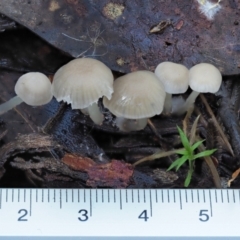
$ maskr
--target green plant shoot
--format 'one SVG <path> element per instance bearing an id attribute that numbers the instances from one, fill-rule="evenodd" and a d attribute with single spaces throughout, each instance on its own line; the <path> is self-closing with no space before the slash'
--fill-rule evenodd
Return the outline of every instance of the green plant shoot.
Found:
<path id="1" fill-rule="evenodd" d="M 197 143 L 191 144 L 190 143 L 187 137 L 183 131 L 182 130 L 182 129 L 177 126 L 178 131 L 180 136 L 181 141 L 184 148 L 185 149 L 177 150 L 176 149 L 176 153 L 182 156 L 174 161 L 167 170 L 168 171 L 175 168 L 176 171 L 178 171 L 181 166 L 186 162 L 188 161 L 189 168 L 186 179 L 185 178 L 184 186 L 187 187 L 189 186 L 194 169 L 194 161 L 195 159 L 203 157 L 212 155 L 216 150 L 217 149 L 207 150 L 203 151 L 196 154 L 193 152 L 205 141 L 203 140 L 195 142 Z"/>

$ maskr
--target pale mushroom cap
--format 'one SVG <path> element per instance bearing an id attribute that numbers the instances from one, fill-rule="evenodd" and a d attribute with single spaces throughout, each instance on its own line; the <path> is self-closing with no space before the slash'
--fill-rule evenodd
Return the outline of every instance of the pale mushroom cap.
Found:
<path id="1" fill-rule="evenodd" d="M 46 104 L 51 101 L 51 100 L 53 96 L 51 92 L 51 83 L 47 76 L 41 73 L 37 72 L 31 72 L 23 75 L 19 78 L 15 86 L 15 92 L 23 101 L 29 105 L 34 106 L 38 106 Z"/>
<path id="2" fill-rule="evenodd" d="M 192 90 L 196 91 L 197 92 L 208 93 L 206 92 L 215 93 L 219 90 L 222 82 L 222 76 L 220 72 L 216 67 L 211 64 L 205 63 L 201 63 L 192 67 L 189 71 L 189 84 Z"/>
<path id="3" fill-rule="evenodd" d="M 184 65 L 171 62 L 162 62 L 157 66 L 155 70 L 155 74 L 160 80 L 163 84 L 166 92 L 170 94 L 179 94 L 184 93 L 187 91 L 188 87 L 188 77 L 189 71 Z"/>
<path id="4" fill-rule="evenodd" d="M 112 113 L 118 117 L 122 117 L 130 119 L 134 119 L 147 118 L 151 117 L 162 112 L 165 98 L 166 94 L 164 90 L 164 86 L 152 72 L 148 71 L 139 71 L 130 73 L 118 78 L 114 82 L 114 92 L 112 96 L 111 101 L 104 97 L 103 102 L 104 106 L 109 109 Z"/>
<path id="5" fill-rule="evenodd" d="M 56 73 L 53 79 L 52 88 L 52 92 L 57 101 L 64 101 L 72 105 L 72 109 L 83 109 L 96 102 L 103 96 L 106 96 L 109 100 L 113 92 L 113 75 L 110 69 L 106 65 L 99 61 L 94 59 L 88 58 L 82 58 L 80 59 L 76 59 L 71 61 L 67 64 L 61 67 Z"/>

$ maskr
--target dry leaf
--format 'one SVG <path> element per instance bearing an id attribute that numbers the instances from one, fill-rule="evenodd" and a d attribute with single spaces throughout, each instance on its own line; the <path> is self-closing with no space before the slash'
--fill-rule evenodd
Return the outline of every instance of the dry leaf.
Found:
<path id="1" fill-rule="evenodd" d="M 162 21 L 156 25 L 151 28 L 149 32 L 150 33 L 162 33 L 170 24 L 171 26 L 171 21 L 167 20 L 168 21 Z"/>

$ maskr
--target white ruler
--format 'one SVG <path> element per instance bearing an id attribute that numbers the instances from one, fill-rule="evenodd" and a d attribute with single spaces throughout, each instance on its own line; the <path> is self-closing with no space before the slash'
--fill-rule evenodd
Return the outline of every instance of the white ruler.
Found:
<path id="1" fill-rule="evenodd" d="M 174 189 L 176 190 L 146 189 L 131 189 L 127 190 L 111 189 L 0 189 L 0 236 L 32 237 L 51 236 L 55 237 L 59 236 L 74 237 L 79 236 L 96 238 L 97 237 L 138 237 L 146 237 L 146 239 L 152 239 L 149 237 L 176 237 L 167 239 L 176 239 L 179 237 L 189 237 L 193 238 L 200 237 L 227 237 L 227 238 L 240 236 L 240 190 L 208 190 Z"/>

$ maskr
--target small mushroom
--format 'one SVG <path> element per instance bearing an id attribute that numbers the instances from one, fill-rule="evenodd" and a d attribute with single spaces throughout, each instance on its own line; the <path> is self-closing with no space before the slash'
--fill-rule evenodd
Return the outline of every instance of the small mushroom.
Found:
<path id="1" fill-rule="evenodd" d="M 89 115 L 95 124 L 102 124 L 104 118 L 97 104 L 99 99 L 103 96 L 106 96 L 109 100 L 113 92 L 113 82 L 114 78 L 112 72 L 106 65 L 99 61 L 94 59 L 88 58 L 82 58 L 80 59 L 76 59 L 71 61 L 59 69 L 54 76 L 52 86 L 52 92 L 57 101 L 62 101 L 66 102 L 71 105 L 72 109 L 80 109 L 85 115 Z"/>
<path id="2" fill-rule="evenodd" d="M 163 84 L 159 80 L 152 72 L 148 71 L 137 71 L 125 75 L 120 77 L 115 80 L 113 85 L 114 89 L 114 92 L 111 99 L 109 100 L 104 96 L 103 101 L 104 106 L 110 110 L 116 117 L 116 124 L 120 130 L 128 132 L 129 131 L 134 131 L 143 129 L 147 123 L 147 119 L 153 116 L 161 113 L 163 109 L 164 100 L 166 95 Z"/>
<path id="3" fill-rule="evenodd" d="M 172 111 L 172 94 L 179 94 L 184 93 L 187 91 L 188 87 L 188 77 L 189 71 L 184 65 L 171 62 L 162 62 L 157 66 L 155 70 L 155 74 L 163 84 L 166 92 L 166 97 L 164 105 L 164 112 L 169 113 Z"/>
<path id="4" fill-rule="evenodd" d="M 182 114 L 188 110 L 188 109 L 192 108 L 196 99 L 200 93 L 216 93 L 219 89 L 221 85 L 222 81 L 222 76 L 220 72 L 214 65 L 207 63 L 201 63 L 192 67 L 189 71 L 189 85 L 193 91 L 191 93 L 187 99 L 184 105 L 176 111 L 176 114 Z"/>
<path id="5" fill-rule="evenodd" d="M 51 101 L 52 97 L 53 97 L 51 91 L 51 83 L 47 76 L 41 73 L 37 72 L 30 72 L 21 76 L 18 80 L 15 86 L 15 92 L 17 96 L 14 97 L 8 101 L 0 105 L 0 114 L 2 114 L 10 110 L 18 105 L 23 102 L 31 106 L 38 106 L 46 104 Z"/>

